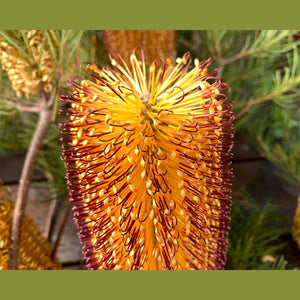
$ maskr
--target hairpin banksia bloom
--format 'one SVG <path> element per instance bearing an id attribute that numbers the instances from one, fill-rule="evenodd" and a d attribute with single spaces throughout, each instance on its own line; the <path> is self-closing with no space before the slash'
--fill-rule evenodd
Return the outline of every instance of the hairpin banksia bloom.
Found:
<path id="1" fill-rule="evenodd" d="M 141 47 L 144 52 L 144 57 L 146 65 L 151 63 L 155 58 L 162 55 L 165 56 L 172 56 L 176 53 L 176 49 L 177 31 L 173 30 L 103 30 L 102 33 L 105 45 L 108 52 L 113 53 L 117 53 L 121 55 L 126 62 L 126 63 L 130 63 L 129 59 L 133 49 L 137 47 Z"/>
<path id="2" fill-rule="evenodd" d="M 52 89 L 52 76 L 56 66 L 52 56 L 49 44 L 46 40 L 46 36 L 44 30 L 26 30 L 24 33 L 28 41 L 28 46 L 31 54 L 24 58 L 24 54 L 18 49 L 9 44 L 7 41 L 1 41 L 1 34 L 0 37 L 0 58 L 3 69 L 7 71 L 9 79 L 12 84 L 12 88 L 16 93 L 19 98 L 24 94 L 28 100 L 30 94 L 35 94 L 42 90 L 49 94 Z"/>
<path id="3" fill-rule="evenodd" d="M 61 266 L 57 259 L 51 260 L 51 248 L 49 243 L 46 238 L 44 238 L 36 226 L 29 217 L 25 214 L 22 225 L 18 259 L 18 269 L 29 270 L 50 270 L 61 269 Z M 7 197 L 12 192 L 0 182 L 0 270 L 6 270 L 8 267 L 11 226 L 12 218 L 14 207 L 14 202 Z"/>
<path id="4" fill-rule="evenodd" d="M 119 56 L 120 62 L 111 57 L 111 66 L 100 68 L 94 63 L 87 65 L 85 70 L 94 80 L 82 79 L 80 83 L 71 80 L 72 94 L 61 96 L 62 100 L 72 105 L 63 112 L 71 117 L 61 126 L 63 147 L 63 157 L 67 170 L 68 187 L 84 255 L 89 269 L 114 269 L 137 270 L 172 269 L 176 270 L 195 269 L 223 269 L 226 258 L 228 225 L 230 220 L 231 196 L 230 179 L 232 175 L 230 166 L 233 131 L 232 127 L 233 115 L 231 111 L 232 102 L 227 99 L 229 88 L 217 78 L 206 72 L 211 60 L 200 62 L 196 60 L 193 68 L 189 53 L 176 60 L 175 66 L 170 58 L 158 58 L 146 69 L 142 51 L 140 60 L 134 53 L 130 57 L 130 66 Z"/>

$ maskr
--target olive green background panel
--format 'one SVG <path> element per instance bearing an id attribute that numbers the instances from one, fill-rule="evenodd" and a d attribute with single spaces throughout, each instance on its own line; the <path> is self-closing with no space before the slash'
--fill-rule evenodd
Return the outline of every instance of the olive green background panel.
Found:
<path id="1" fill-rule="evenodd" d="M 299 19 L 299 1 L 287 0 L 283 2 L 254 0 L 245 2 L 233 0 L 221 1 L 177 0 L 169 1 L 154 0 L 150 1 L 130 0 L 101 1 L 97 0 L 81 1 L 60 0 L 44 1 L 31 0 L 19 1 L 1 1 L 1 7 L 0 28 L 5 29 L 293 29 L 300 28 Z"/>
<path id="2" fill-rule="evenodd" d="M 0 278 L 1 299 L 41 299 L 45 300 L 52 299 L 154 299 L 232 299 L 293 299 L 298 293 L 300 275 L 299 271 L 1 271 Z"/>

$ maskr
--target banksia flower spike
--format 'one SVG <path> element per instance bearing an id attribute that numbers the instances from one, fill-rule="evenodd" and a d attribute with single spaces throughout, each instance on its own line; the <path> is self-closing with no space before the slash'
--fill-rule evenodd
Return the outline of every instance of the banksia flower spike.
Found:
<path id="1" fill-rule="evenodd" d="M 63 157 L 67 170 L 68 187 L 81 242 L 88 269 L 223 269 L 226 258 L 228 225 L 230 220 L 231 196 L 230 179 L 232 175 L 230 166 L 233 131 L 232 127 L 233 115 L 231 111 L 232 102 L 227 99 L 229 88 L 211 73 L 206 73 L 211 60 L 200 62 L 196 59 L 193 67 L 189 53 L 176 60 L 175 66 L 170 58 L 158 58 L 146 69 L 142 50 L 140 59 L 133 53 L 130 57 L 130 66 L 120 57 L 111 59 L 111 65 L 100 69 L 95 63 L 86 66 L 85 71 L 93 80 L 82 79 L 80 83 L 70 81 L 73 94 L 61 96 L 62 100 L 72 105 L 63 112 L 71 117 L 61 126 L 63 147 Z"/>
<path id="2" fill-rule="evenodd" d="M 146 65 L 151 63 L 157 57 L 162 56 L 173 56 L 176 52 L 177 31 L 173 30 L 103 30 L 102 33 L 107 51 L 111 53 L 117 53 L 121 55 L 126 62 L 126 63 L 130 64 L 130 56 L 132 53 L 132 49 L 135 49 L 137 47 L 141 47 L 144 52 L 144 57 Z"/>
<path id="3" fill-rule="evenodd" d="M 36 226 L 26 214 L 23 220 L 18 258 L 18 269 L 29 270 L 50 270 L 61 269 L 61 266 L 57 259 L 51 260 L 51 248 L 49 243 L 46 238 L 44 238 Z M 0 181 L 0 270 L 6 270 L 8 267 L 11 226 L 12 218 L 14 207 L 14 202 L 9 199 L 10 190 L 2 185 Z"/>
<path id="4" fill-rule="evenodd" d="M 12 84 L 12 88 L 20 98 L 23 94 L 29 99 L 29 94 L 36 94 L 42 90 L 47 93 L 51 93 L 52 87 L 51 82 L 53 73 L 55 69 L 56 65 L 53 58 L 49 44 L 46 40 L 45 30 L 26 30 L 24 33 L 28 42 L 28 46 L 30 50 L 30 56 L 25 56 L 23 52 L 18 49 L 11 46 L 5 41 L 1 41 L 1 34 L 0 37 L 0 59 L 3 69 L 7 71 L 10 80 Z"/>

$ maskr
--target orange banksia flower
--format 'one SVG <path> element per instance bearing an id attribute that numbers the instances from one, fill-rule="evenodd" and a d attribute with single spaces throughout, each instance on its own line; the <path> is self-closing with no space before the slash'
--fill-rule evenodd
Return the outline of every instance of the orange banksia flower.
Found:
<path id="1" fill-rule="evenodd" d="M 63 157 L 67 170 L 68 187 L 84 255 L 89 269 L 180 269 L 221 269 L 225 266 L 227 245 L 227 232 L 230 219 L 231 197 L 230 179 L 232 175 L 230 164 L 233 132 L 232 102 L 227 99 L 229 88 L 211 73 L 206 73 L 211 60 L 200 62 L 196 59 L 193 67 L 189 53 L 176 60 L 175 65 L 170 58 L 158 58 L 146 69 L 142 51 L 140 60 L 134 53 L 130 57 L 130 66 L 120 57 L 111 59 L 111 66 L 100 68 L 94 63 L 87 65 L 85 70 L 93 79 L 82 79 L 79 83 L 71 81 L 72 94 L 61 96 L 62 100 L 72 105 L 63 112 L 71 117 L 61 126 L 63 147 Z"/>
<path id="2" fill-rule="evenodd" d="M 62 268 L 57 259 L 51 260 L 51 248 L 49 243 L 29 217 L 25 214 L 22 225 L 18 259 L 18 269 L 29 270 L 54 270 Z M 7 187 L 3 187 L 0 181 L 0 270 L 6 270 L 8 267 L 10 238 L 11 232 L 11 225 L 14 207 L 14 202 L 8 198 L 10 191 Z"/>
<path id="3" fill-rule="evenodd" d="M 173 56 L 176 52 L 177 31 L 173 30 L 104 30 L 102 32 L 104 40 L 105 45 L 108 52 L 113 53 L 117 53 L 121 55 L 126 62 L 126 63 L 130 63 L 130 56 L 132 53 L 132 49 L 134 49 L 141 46 L 144 52 L 144 57 L 146 64 L 150 64 L 156 57 L 162 56 Z"/>

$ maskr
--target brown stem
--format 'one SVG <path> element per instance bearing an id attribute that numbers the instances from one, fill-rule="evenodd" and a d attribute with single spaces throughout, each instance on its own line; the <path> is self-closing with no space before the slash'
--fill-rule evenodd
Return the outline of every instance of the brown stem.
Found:
<path id="1" fill-rule="evenodd" d="M 51 234 L 53 226 L 53 222 L 56 210 L 57 204 L 57 200 L 56 198 L 51 201 L 48 212 L 45 225 L 44 237 L 49 240 L 50 243 L 51 238 Z"/>
<path id="2" fill-rule="evenodd" d="M 27 153 L 25 159 L 20 180 L 15 206 L 13 217 L 12 226 L 11 238 L 10 253 L 8 268 L 12 270 L 16 270 L 18 266 L 18 248 L 20 239 L 20 235 L 22 220 L 25 210 L 27 198 L 35 164 L 38 158 L 40 148 L 41 148 L 43 140 L 45 137 L 51 124 L 51 120 L 52 108 L 48 108 L 46 105 L 46 100 L 41 101 L 42 106 L 40 110 L 39 120 Z"/>
<path id="3" fill-rule="evenodd" d="M 220 79 L 221 79 L 223 73 L 224 65 L 221 63 L 220 62 L 218 69 L 217 77 Z"/>
<path id="4" fill-rule="evenodd" d="M 67 206 L 64 218 L 60 227 L 59 230 L 53 249 L 51 254 L 51 258 L 54 259 L 56 255 L 57 249 L 63 233 L 63 231 L 67 223 L 70 213 L 70 206 Z"/>
<path id="5" fill-rule="evenodd" d="M 235 55 L 224 60 L 224 65 L 230 64 L 231 63 L 244 57 L 250 54 L 250 52 L 248 51 L 246 51 L 242 53 L 239 53 Z"/>
<path id="6" fill-rule="evenodd" d="M 178 40 L 178 42 L 182 44 L 188 48 L 195 52 L 198 52 L 199 48 L 199 44 L 190 42 L 187 40 L 181 37 L 179 37 Z"/>
<path id="7" fill-rule="evenodd" d="M 96 51 L 96 34 L 97 33 L 93 32 L 92 36 L 91 40 L 92 38 L 92 46 L 90 55 L 92 63 L 95 59 Z"/>
<path id="8" fill-rule="evenodd" d="M 250 100 L 247 104 L 236 116 L 236 120 L 240 118 L 246 114 L 254 105 L 261 103 L 270 99 L 275 95 L 271 94 L 270 94 L 265 96 L 254 100 Z"/>
<path id="9" fill-rule="evenodd" d="M 21 112 L 35 112 L 35 113 L 39 112 L 39 108 L 37 107 L 24 106 L 18 105 L 14 105 L 14 107 L 18 109 Z"/>
<path id="10" fill-rule="evenodd" d="M 240 118 L 246 114 L 254 105 L 264 102 L 273 98 L 279 95 L 283 94 L 288 91 L 291 86 L 289 85 L 287 85 L 282 88 L 267 95 L 260 98 L 254 100 L 250 100 L 247 104 L 236 116 L 236 120 Z M 294 86 L 300 82 L 300 76 L 297 76 L 293 84 Z"/>
<path id="11" fill-rule="evenodd" d="M 219 41 L 215 32 L 214 30 L 214 39 L 216 54 L 216 59 L 219 65 L 218 70 L 217 76 L 220 80 L 221 78 L 225 64 L 223 59 L 220 45 Z"/>
<path id="12" fill-rule="evenodd" d="M 38 104 L 33 102 L 30 102 L 29 100 L 13 96 L 12 96 L 8 94 L 4 94 L 4 97 L 8 100 L 13 101 L 19 104 L 21 104 L 25 106 L 34 107 L 38 107 Z"/>
<path id="13" fill-rule="evenodd" d="M 20 111 L 33 112 L 39 112 L 39 107 L 36 105 L 28 105 L 30 104 L 21 105 L 18 103 L 12 102 L 14 101 L 16 101 L 12 99 L 10 100 L 3 100 L 3 102 L 16 108 Z"/>

